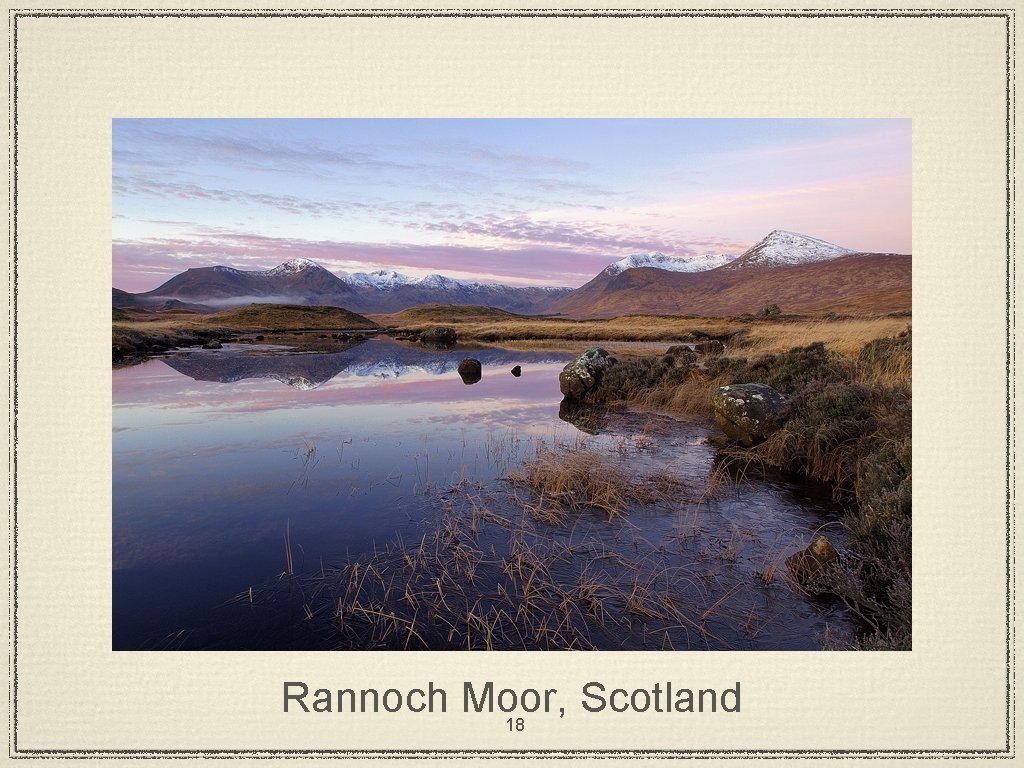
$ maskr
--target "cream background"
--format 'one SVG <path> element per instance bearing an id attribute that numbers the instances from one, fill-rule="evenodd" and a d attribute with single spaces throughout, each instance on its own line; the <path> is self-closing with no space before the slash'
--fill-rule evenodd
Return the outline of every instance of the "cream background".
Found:
<path id="1" fill-rule="evenodd" d="M 18 437 L 18 749 L 624 749 L 1003 750 L 1006 741 L 1005 526 L 1006 33 L 1003 18 L 759 18 L 738 19 L 453 18 L 236 19 L 24 18 L 18 23 L 18 277 L 17 281 Z M 800 653 L 114 653 L 110 651 L 111 443 L 109 348 L 111 118 L 151 116 L 378 116 L 527 116 L 911 117 L 914 131 L 915 603 L 913 652 L 882 654 Z M 742 680 L 741 715 L 586 715 L 578 705 L 580 686 L 592 679 L 639 688 L 660 680 L 725 687 Z M 446 715 L 283 715 L 281 681 L 302 679 L 314 687 L 413 687 L 431 679 L 450 691 Z M 559 688 L 565 720 L 528 715 L 525 733 L 509 734 L 502 715 L 461 714 L 461 681 L 489 679 L 505 685 Z"/>

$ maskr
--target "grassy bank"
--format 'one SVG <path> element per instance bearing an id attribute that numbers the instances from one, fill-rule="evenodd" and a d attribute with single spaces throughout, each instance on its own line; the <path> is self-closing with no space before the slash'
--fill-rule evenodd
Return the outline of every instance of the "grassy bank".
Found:
<path id="1" fill-rule="evenodd" d="M 783 351 L 798 345 L 821 341 L 834 350 L 848 354 L 854 353 L 865 343 L 873 339 L 896 334 L 908 325 L 906 316 L 841 317 L 835 316 L 783 316 L 768 318 L 749 316 L 721 318 L 706 317 L 629 315 L 605 320 L 573 320 L 565 318 L 519 316 L 500 310 L 477 307 L 426 306 L 388 315 L 371 315 L 374 321 L 400 335 L 416 335 L 437 324 L 449 325 L 455 329 L 460 340 L 500 343 L 504 346 L 526 344 L 623 341 L 640 342 L 671 342 L 716 339 L 734 348 L 760 353 Z"/>
<path id="2" fill-rule="evenodd" d="M 626 316 L 605 320 L 575 320 L 547 317 L 528 317 L 486 307 L 447 305 L 429 305 L 386 315 L 362 316 L 337 307 L 254 304 L 205 315 L 182 311 L 152 312 L 143 310 L 113 309 L 113 357 L 116 363 L 214 339 L 227 340 L 245 334 L 382 329 L 397 337 L 416 338 L 428 329 L 440 325 L 453 327 L 460 342 L 499 344 L 509 348 L 575 350 L 594 341 L 614 348 L 617 355 L 633 355 L 650 351 L 632 348 L 628 345 L 657 345 L 713 339 L 724 342 L 732 354 L 741 351 L 749 355 L 779 352 L 816 341 L 824 342 L 830 349 L 850 356 L 871 339 L 894 335 L 907 326 L 907 317 L 886 315 L 874 317 L 800 316 L 715 318 L 678 316 Z"/>
<path id="3" fill-rule="evenodd" d="M 114 363 L 127 362 L 178 347 L 195 345 L 214 340 L 230 340 L 244 334 L 327 331 L 376 330 L 378 326 L 367 318 L 337 307 L 266 304 L 251 304 L 216 313 L 203 315 L 189 312 L 149 312 L 142 310 L 114 309 L 112 327 L 112 355 Z"/>
<path id="4" fill-rule="evenodd" d="M 856 345 L 854 332 L 834 349 L 819 341 L 776 353 L 744 355 L 745 351 L 771 348 L 795 336 L 747 338 L 749 344 L 719 357 L 702 358 L 681 349 L 662 356 L 621 361 L 606 374 L 595 402 L 622 403 L 686 413 L 710 413 L 712 395 L 722 385 L 755 382 L 767 384 L 792 398 L 787 423 L 761 444 L 749 449 L 731 448 L 724 450 L 725 468 L 775 467 L 832 484 L 836 496 L 849 506 L 844 525 L 853 550 L 842 566 L 830 569 L 823 586 L 846 601 L 871 629 L 859 643 L 864 648 L 909 649 L 911 642 L 911 550 L 912 528 L 911 479 L 911 333 L 909 327 L 902 332 Z"/>

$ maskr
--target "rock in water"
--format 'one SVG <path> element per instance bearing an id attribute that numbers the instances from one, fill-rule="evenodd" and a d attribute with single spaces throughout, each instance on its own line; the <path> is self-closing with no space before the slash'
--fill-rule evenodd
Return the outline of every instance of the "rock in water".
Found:
<path id="1" fill-rule="evenodd" d="M 423 331 L 420 337 L 421 342 L 427 345 L 444 348 L 455 346 L 457 339 L 457 335 L 455 329 L 445 326 L 434 326 Z"/>
<path id="2" fill-rule="evenodd" d="M 511 374 L 515 377 L 520 377 L 522 372 L 521 366 L 517 365 L 511 369 Z"/>
<path id="3" fill-rule="evenodd" d="M 202 349 L 213 350 L 222 349 L 222 345 L 220 341 L 216 340 L 212 340 L 202 345 Z"/>
<path id="4" fill-rule="evenodd" d="M 477 383 L 482 379 L 482 366 L 480 361 L 472 358 L 466 358 L 461 361 L 458 367 L 458 372 L 464 383 L 468 385 Z"/>
<path id="5" fill-rule="evenodd" d="M 595 347 L 587 350 L 576 359 L 565 366 L 559 376 L 560 390 L 566 398 L 578 400 L 597 389 L 601 382 L 603 375 L 616 361 L 602 348 Z"/>
<path id="6" fill-rule="evenodd" d="M 791 573 L 799 584 L 806 588 L 814 587 L 823 573 L 831 566 L 838 561 L 838 553 L 832 543 L 827 537 L 819 535 L 808 547 L 788 557 L 785 562 Z"/>
<path id="7" fill-rule="evenodd" d="M 789 398 L 765 384 L 752 383 L 721 386 L 713 398 L 715 415 L 723 429 L 730 437 L 748 446 L 761 442 L 780 427 L 785 420 L 789 406 Z"/>

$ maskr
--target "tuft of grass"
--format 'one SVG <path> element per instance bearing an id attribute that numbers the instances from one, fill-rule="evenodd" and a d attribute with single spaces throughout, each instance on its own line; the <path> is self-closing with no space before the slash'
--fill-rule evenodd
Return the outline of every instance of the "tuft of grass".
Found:
<path id="1" fill-rule="evenodd" d="M 649 475 L 633 475 L 608 460 L 603 454 L 583 448 L 568 450 L 554 450 L 541 443 L 535 457 L 526 461 L 521 469 L 510 473 L 507 478 L 513 486 L 525 488 L 532 492 L 532 499 L 520 503 L 536 517 L 547 523 L 558 525 L 565 523 L 570 513 L 585 509 L 598 509 L 604 511 L 610 520 L 624 513 L 631 503 L 650 504 L 675 498 L 682 492 L 682 483 L 665 471 Z"/>
<path id="2" fill-rule="evenodd" d="M 908 328 L 894 337 L 884 337 L 873 340 L 864 345 L 857 357 L 857 379 L 863 381 L 874 381 L 894 386 L 910 386 L 912 375 L 912 330 Z"/>

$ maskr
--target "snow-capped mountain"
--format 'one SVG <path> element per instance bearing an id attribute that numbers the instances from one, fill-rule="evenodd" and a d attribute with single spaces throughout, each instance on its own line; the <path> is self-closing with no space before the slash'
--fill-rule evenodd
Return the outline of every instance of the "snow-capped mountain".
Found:
<path id="1" fill-rule="evenodd" d="M 306 270 L 323 270 L 323 267 L 311 260 L 303 258 L 297 258 L 288 261 L 272 269 L 262 272 L 253 273 L 267 278 L 271 278 L 284 275 L 294 275 L 302 272 Z"/>
<path id="2" fill-rule="evenodd" d="M 857 252 L 810 236 L 782 230 L 774 230 L 729 265 L 730 268 L 736 269 L 749 266 L 792 266 L 827 261 Z"/>
<path id="3" fill-rule="evenodd" d="M 695 272 L 704 271 L 716 268 L 733 261 L 738 256 L 723 254 L 709 254 L 687 257 L 677 257 L 669 256 L 659 252 L 647 254 L 634 254 L 611 264 L 604 270 L 602 274 L 615 275 L 629 269 L 638 268 L 653 268 L 676 272 Z"/>
<path id="4" fill-rule="evenodd" d="M 570 288 L 532 287 L 518 287 L 461 280 L 440 274 L 431 274 L 424 277 L 412 277 L 392 269 L 384 269 L 369 273 L 354 273 L 340 279 L 356 291 L 358 295 L 352 304 L 359 312 L 370 313 L 393 312 L 417 305 L 430 303 L 483 305 L 514 312 L 530 313 L 543 312 L 552 301 L 562 298 L 570 292 Z"/>
<path id="5" fill-rule="evenodd" d="M 363 273 L 359 272 L 348 275 L 341 279 L 345 282 L 356 287 L 368 287 L 380 290 L 390 290 L 400 286 L 417 283 L 420 279 L 408 276 L 393 270 L 382 269 L 369 273 Z"/>
<path id="6" fill-rule="evenodd" d="M 788 311 L 854 308 L 859 311 L 893 312 L 909 308 L 910 259 L 908 255 L 863 253 L 795 232 L 775 230 L 739 256 L 708 256 L 700 269 L 678 267 L 690 259 L 673 259 L 662 254 L 632 256 L 611 265 L 568 296 L 554 303 L 550 312 L 579 318 L 608 317 L 630 314 L 672 314 L 729 315 L 754 313 L 769 303 L 776 303 Z"/>

